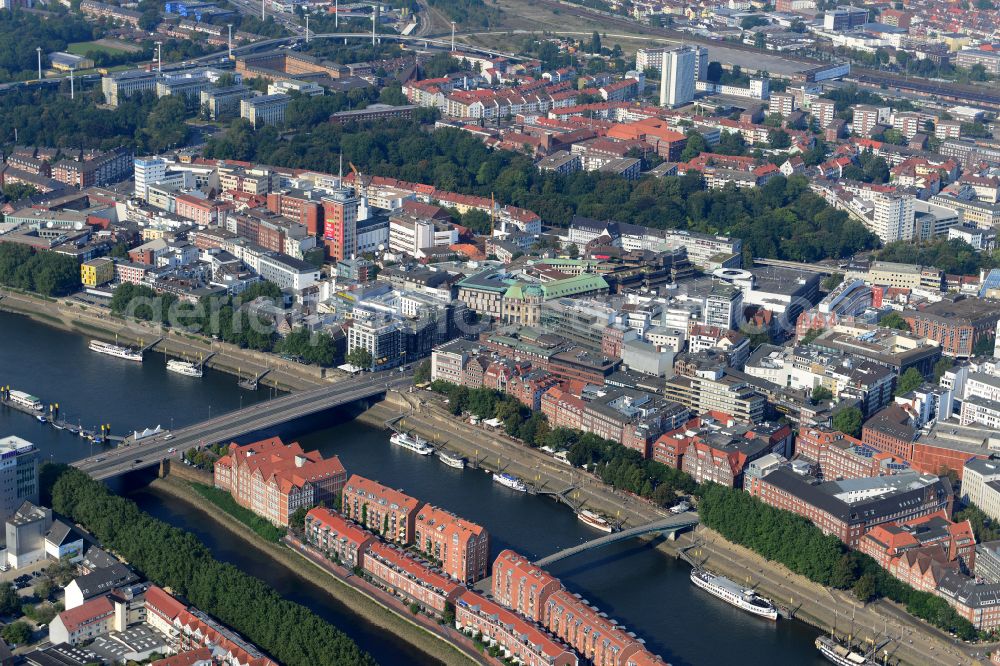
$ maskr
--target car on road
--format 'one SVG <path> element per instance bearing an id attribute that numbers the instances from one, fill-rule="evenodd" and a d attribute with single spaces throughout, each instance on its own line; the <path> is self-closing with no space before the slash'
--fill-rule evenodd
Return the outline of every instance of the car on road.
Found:
<path id="1" fill-rule="evenodd" d="M 137 458 L 133 461 L 135 465 L 136 464 L 140 463 L 144 460 L 141 458 Z"/>
<path id="2" fill-rule="evenodd" d="M 105 460 L 106 458 L 102 456 L 95 459 L 95 462 L 101 462 Z"/>
<path id="3" fill-rule="evenodd" d="M 169 440 L 173 439 L 174 435 L 173 433 L 168 433 L 164 436 L 164 440 Z"/>
<path id="4" fill-rule="evenodd" d="M 176 447 L 170 447 L 167 452 L 169 453 L 167 454 L 172 454 L 176 453 L 177 450 Z"/>

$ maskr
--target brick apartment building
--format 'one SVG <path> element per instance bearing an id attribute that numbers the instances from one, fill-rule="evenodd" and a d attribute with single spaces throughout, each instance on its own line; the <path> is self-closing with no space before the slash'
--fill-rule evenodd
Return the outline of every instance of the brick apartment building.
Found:
<path id="1" fill-rule="evenodd" d="M 594 608 L 564 589 L 558 579 L 545 572 L 514 551 L 504 550 L 496 559 L 493 566 L 492 589 L 493 598 L 524 617 L 541 624 L 554 636 L 564 641 L 586 660 L 596 666 L 642 666 L 664 663 L 660 659 L 646 650 L 638 639 Z"/>
<path id="2" fill-rule="evenodd" d="M 132 175 L 134 166 L 134 157 L 130 149 L 120 148 L 82 160 L 61 160 L 52 167 L 52 178 L 67 185 L 81 189 L 88 187 L 111 184 L 128 178 Z"/>
<path id="3" fill-rule="evenodd" d="M 382 536 L 385 540 L 404 545 L 414 543 L 416 515 L 424 503 L 399 491 L 387 487 L 377 482 L 355 474 L 351 476 L 343 486 L 342 511 L 346 517 Z"/>
<path id="4" fill-rule="evenodd" d="M 320 196 L 314 192 L 306 190 L 290 190 L 286 192 L 272 192 L 267 194 L 267 209 L 272 212 L 305 225 L 310 235 L 318 235 L 323 228 L 324 222 L 324 210 Z"/>
<path id="5" fill-rule="evenodd" d="M 328 556 L 335 556 L 340 563 L 348 568 L 361 566 L 364 554 L 370 544 L 376 541 L 374 536 L 336 513 L 324 507 L 315 507 L 308 512 L 305 519 L 305 540 Z"/>
<path id="6" fill-rule="evenodd" d="M 494 602 L 474 592 L 464 591 L 459 597 L 456 604 L 456 627 L 463 631 L 480 634 L 482 640 L 488 644 L 502 647 L 504 655 L 512 658 L 524 666 L 576 666 L 579 662 L 577 655 L 564 644 L 549 634 L 542 628 Z"/>
<path id="7" fill-rule="evenodd" d="M 558 579 L 533 564 L 524 557 L 511 550 L 505 550 L 498 555 L 493 565 L 492 590 L 493 598 L 505 606 L 536 622 L 542 622 L 544 618 L 544 602 L 549 596 L 560 588 L 561 584 Z"/>
<path id="8" fill-rule="evenodd" d="M 810 520 L 826 534 L 832 534 L 852 548 L 857 548 L 862 537 L 875 526 L 886 523 L 910 520 L 944 510 L 950 516 L 952 499 L 951 484 L 947 477 L 924 475 L 911 471 L 888 477 L 825 482 L 817 484 L 785 468 L 779 468 L 763 476 L 749 479 L 747 490 L 766 504 L 795 513 Z"/>
<path id="9" fill-rule="evenodd" d="M 767 442 L 756 438 L 750 439 L 731 437 L 720 434 L 707 434 L 694 437 L 683 456 L 681 469 L 700 483 L 710 481 L 732 488 L 743 487 L 743 475 L 746 465 L 768 454 L 771 450 Z"/>
<path id="10" fill-rule="evenodd" d="M 230 493 L 237 503 L 279 525 L 287 526 L 290 516 L 300 507 L 311 507 L 323 501 L 330 502 L 340 493 L 346 479 L 346 471 L 337 456 L 326 459 L 317 451 L 305 453 L 297 442 L 286 445 L 277 436 L 246 445 L 230 444 L 226 455 L 217 460 L 214 467 L 214 486 Z"/>
<path id="11" fill-rule="evenodd" d="M 650 457 L 653 442 L 665 431 L 674 429 L 686 422 L 689 416 L 689 410 L 678 403 L 628 389 L 609 389 L 602 395 L 586 401 L 560 388 L 554 386 L 541 395 L 540 407 L 552 427 L 565 427 L 581 430 L 618 443 L 637 451 L 645 458 Z"/>
<path id="12" fill-rule="evenodd" d="M 428 567 L 395 546 L 380 542 L 370 544 L 363 558 L 363 570 L 397 594 L 440 616 L 444 613 L 447 604 L 454 604 L 465 588 L 444 576 L 431 571 Z"/>
<path id="13" fill-rule="evenodd" d="M 541 410 L 547 417 L 550 427 L 557 428 L 561 427 L 580 430 L 582 426 L 582 418 L 586 403 L 580 398 L 567 391 L 554 386 L 546 391 L 541 398 L 540 403 Z"/>
<path id="14" fill-rule="evenodd" d="M 865 423 L 862 430 L 862 441 L 864 445 L 881 452 L 885 452 L 907 463 L 916 471 L 932 474 L 940 474 L 944 470 L 954 471 L 961 480 L 965 464 L 970 458 L 988 456 L 987 450 L 961 442 L 937 437 L 922 436 L 913 425 L 910 414 L 898 404 L 893 404 L 880 411 Z"/>
<path id="15" fill-rule="evenodd" d="M 914 334 L 925 337 L 940 344 L 943 353 L 956 357 L 971 357 L 977 344 L 984 339 L 992 338 L 995 334 L 997 322 L 1000 317 L 1000 307 L 997 303 L 973 298 L 960 298 L 955 300 L 945 300 L 930 304 L 920 310 L 904 310 L 903 316 Z"/>
<path id="16" fill-rule="evenodd" d="M 974 570 L 976 541 L 970 522 L 966 520 L 958 523 L 950 521 L 942 511 L 912 520 L 876 526 L 861 539 L 858 549 L 871 557 L 892 575 L 920 591 L 934 592 L 937 588 L 940 571 L 944 569 L 957 569 L 968 573 Z"/>
<path id="17" fill-rule="evenodd" d="M 461 518 L 449 512 L 426 503 L 417 512 L 414 527 L 414 544 L 417 549 L 441 563 L 441 570 L 453 579 L 466 584 L 471 584 L 487 576 L 490 556 L 489 547 L 490 540 L 488 532 L 481 526 Z"/>
<path id="18" fill-rule="evenodd" d="M 827 480 L 861 478 L 897 473 L 909 467 L 906 461 L 889 453 L 876 450 L 862 443 L 862 441 L 838 431 L 819 426 L 802 426 L 799 430 L 795 448 L 797 455 L 817 464 L 821 477 Z"/>

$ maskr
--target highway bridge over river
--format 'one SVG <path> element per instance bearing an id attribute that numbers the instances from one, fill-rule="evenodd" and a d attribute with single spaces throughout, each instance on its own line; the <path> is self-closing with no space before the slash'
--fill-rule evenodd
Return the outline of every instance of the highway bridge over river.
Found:
<path id="1" fill-rule="evenodd" d="M 172 450 L 179 456 L 189 448 L 231 441 L 252 433 L 276 428 L 290 421 L 384 394 L 390 388 L 400 388 L 412 384 L 412 376 L 408 373 L 383 372 L 379 373 L 366 373 L 318 388 L 289 394 L 235 411 L 173 431 L 169 439 L 163 434 L 76 461 L 72 464 L 100 481 L 126 473 L 158 466 L 162 460 L 173 455 Z"/>

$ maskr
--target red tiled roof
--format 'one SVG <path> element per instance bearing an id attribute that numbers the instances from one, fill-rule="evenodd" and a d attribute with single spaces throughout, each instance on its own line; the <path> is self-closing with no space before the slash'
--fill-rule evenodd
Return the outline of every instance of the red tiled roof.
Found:
<path id="1" fill-rule="evenodd" d="M 113 613 L 115 608 L 109 598 L 105 595 L 88 600 L 78 607 L 61 612 L 58 616 L 68 632 L 72 633 L 81 627 L 96 621 Z"/>
<path id="2" fill-rule="evenodd" d="M 374 542 L 369 549 L 369 553 L 381 558 L 397 568 L 409 574 L 424 585 L 437 588 L 444 591 L 446 597 L 463 586 L 443 575 L 432 572 L 428 567 L 397 549 L 387 544 L 380 542 Z"/>
<path id="3" fill-rule="evenodd" d="M 146 611 L 153 610 L 166 619 L 171 622 L 185 609 L 184 605 L 158 586 L 152 584 L 146 592 L 145 601 Z"/>
<path id="4" fill-rule="evenodd" d="M 357 492 L 368 496 L 381 498 L 390 504 L 394 504 L 400 507 L 405 507 L 412 511 L 416 510 L 422 503 L 417 499 L 406 494 L 383 485 L 373 480 L 354 474 L 348 480 L 344 487 L 344 493 Z"/>
<path id="5" fill-rule="evenodd" d="M 340 515 L 324 507 L 315 507 L 307 513 L 307 519 L 311 519 L 317 522 L 322 526 L 328 527 L 332 530 L 336 531 L 340 536 L 359 546 L 373 536 L 363 529 L 352 523 Z"/>
<path id="6" fill-rule="evenodd" d="M 254 473 L 259 473 L 265 481 L 277 483 L 282 492 L 286 493 L 294 487 L 302 487 L 307 484 L 345 473 L 345 470 L 337 455 L 325 460 L 318 451 L 304 452 L 296 441 L 286 446 L 277 436 L 243 446 L 232 443 L 229 447 L 229 453 L 218 460 L 216 464 L 224 466 L 246 466 Z"/>
<path id="7" fill-rule="evenodd" d="M 513 612 L 474 592 L 466 591 L 457 600 L 471 609 L 479 608 L 477 614 L 493 618 L 504 626 L 508 632 L 520 638 L 520 640 L 533 646 L 538 651 L 553 659 L 569 651 L 566 647 L 554 639 L 536 625 L 522 618 Z"/>
<path id="8" fill-rule="evenodd" d="M 190 666 L 200 661 L 212 660 L 212 652 L 210 648 L 206 647 L 202 647 L 194 650 L 190 650 L 167 658 L 158 660 L 152 663 L 152 666 Z"/>

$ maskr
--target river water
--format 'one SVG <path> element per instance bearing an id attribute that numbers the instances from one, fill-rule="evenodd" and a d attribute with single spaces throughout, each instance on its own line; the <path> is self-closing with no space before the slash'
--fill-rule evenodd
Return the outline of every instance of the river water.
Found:
<path id="1" fill-rule="evenodd" d="M 742 666 L 825 663 L 812 646 L 817 631 L 797 621 L 768 622 L 745 614 L 695 588 L 688 579 L 689 568 L 638 541 L 617 544 L 556 563 L 550 569 L 563 583 L 645 640 L 649 648 L 674 665 L 709 665 L 738 663 Z M 47 403 L 59 402 L 64 415 L 89 427 L 108 422 L 116 435 L 156 425 L 179 427 L 271 397 L 267 387 L 254 392 L 239 390 L 233 376 L 207 370 L 202 380 L 167 373 L 163 356 L 149 353 L 141 366 L 88 351 L 86 338 L 0 312 L 0 384 L 35 394 Z M 309 432 L 298 438 L 304 447 L 339 456 L 349 472 L 371 477 L 484 525 L 491 534 L 493 555 L 508 547 L 534 558 L 601 535 L 580 523 L 568 508 L 545 498 L 521 494 L 496 485 L 482 471 L 449 469 L 433 457 L 425 458 L 390 445 L 385 432 L 350 420 Z M 347 633 L 382 664 L 434 664 L 352 613 L 316 587 L 272 565 L 261 553 L 234 543 L 204 524 L 197 512 L 151 489 L 141 488 L 130 493 L 141 506 L 163 520 L 196 533 L 217 556 L 268 582 L 284 596 L 310 607 Z M 68 462 L 91 454 L 90 442 L 36 422 L 32 417 L 0 407 L 0 436 L 19 435 L 37 444 L 46 458 Z"/>

